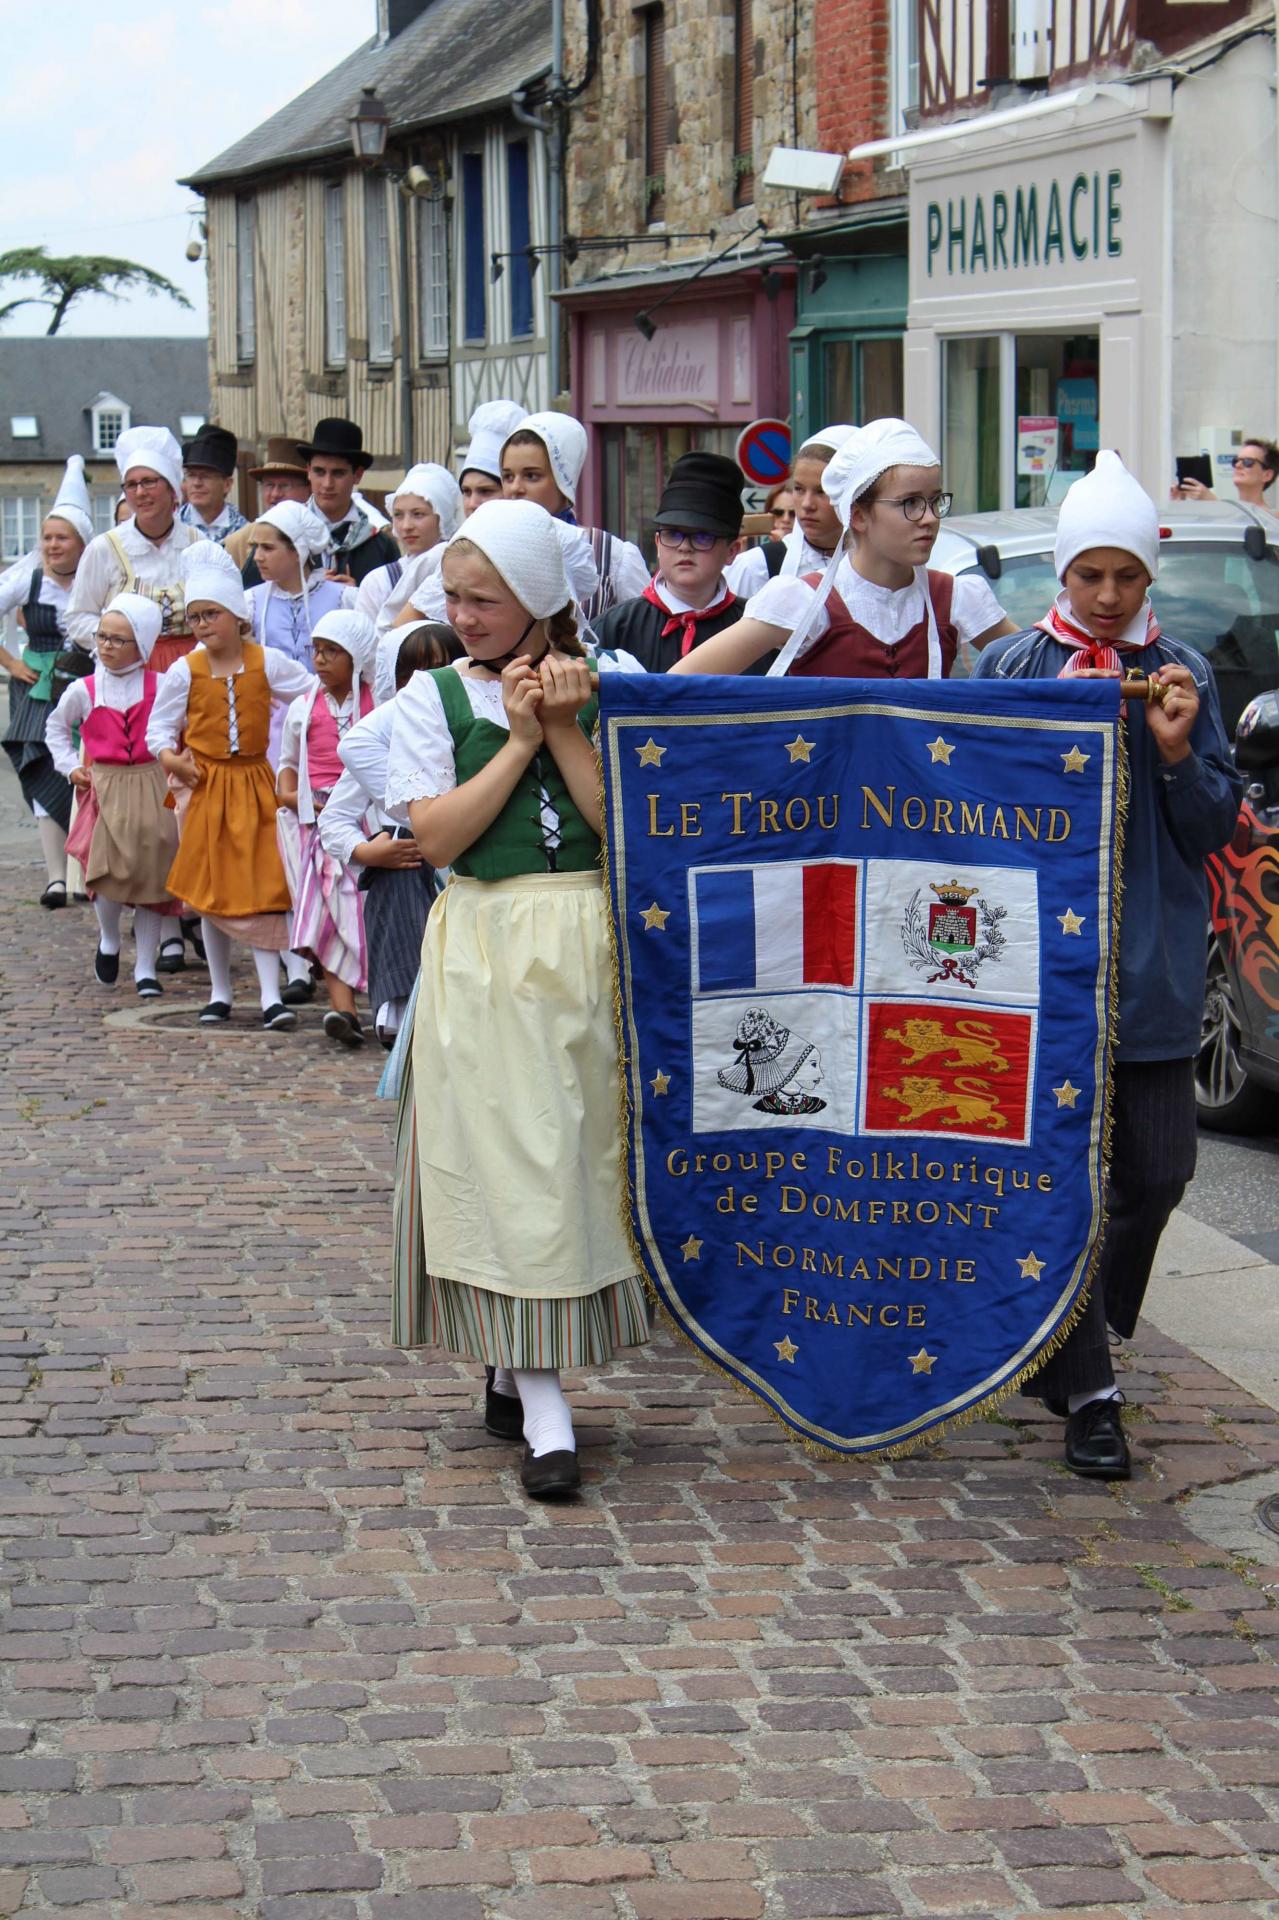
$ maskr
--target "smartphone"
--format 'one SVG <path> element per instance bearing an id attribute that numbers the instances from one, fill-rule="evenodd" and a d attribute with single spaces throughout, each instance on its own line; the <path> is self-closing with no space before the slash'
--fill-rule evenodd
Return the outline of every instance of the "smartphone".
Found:
<path id="1" fill-rule="evenodd" d="M 1213 487 L 1213 477 L 1210 457 L 1206 453 L 1188 456 L 1176 456 L 1176 474 L 1178 487 L 1184 485 L 1187 479 L 1198 481 L 1210 491 Z"/>

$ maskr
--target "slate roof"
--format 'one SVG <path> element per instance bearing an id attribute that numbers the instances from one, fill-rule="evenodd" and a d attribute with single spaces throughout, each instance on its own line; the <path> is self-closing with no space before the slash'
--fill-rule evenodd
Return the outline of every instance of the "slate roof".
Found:
<path id="1" fill-rule="evenodd" d="M 111 393 L 130 407 L 132 423 L 166 425 L 179 439 L 179 416 L 209 413 L 208 345 L 204 337 L 138 337 L 99 338 L 60 336 L 0 337 L 0 462 L 64 461 L 73 452 L 101 460 L 92 447 L 90 408 L 101 392 Z M 15 439 L 11 430 L 12 416 L 31 414 L 36 415 L 40 437 Z"/>
<path id="2" fill-rule="evenodd" d="M 268 120 L 179 183 L 197 190 L 350 151 L 349 119 L 365 86 L 374 86 L 391 117 L 393 135 L 505 106 L 516 89 L 550 68 L 551 52 L 551 0 L 432 0 L 419 17 L 385 43 L 371 39 Z"/>

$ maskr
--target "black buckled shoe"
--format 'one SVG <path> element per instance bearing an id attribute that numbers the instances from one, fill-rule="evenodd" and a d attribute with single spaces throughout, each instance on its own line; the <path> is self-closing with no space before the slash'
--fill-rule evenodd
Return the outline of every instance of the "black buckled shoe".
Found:
<path id="1" fill-rule="evenodd" d="M 174 974 L 185 970 L 186 965 L 184 944 L 181 935 L 173 934 L 162 940 L 157 957 L 157 973 Z"/>
<path id="2" fill-rule="evenodd" d="M 509 1441 L 518 1441 L 523 1438 L 523 1407 L 519 1397 L 499 1393 L 494 1390 L 495 1369 L 486 1368 L 486 1377 L 484 1422 L 486 1430 L 495 1437 Z"/>
<path id="3" fill-rule="evenodd" d="M 1120 1396 L 1088 1402 L 1067 1418 L 1065 1433 L 1065 1461 L 1069 1469 L 1080 1476 L 1111 1480 L 1128 1479 L 1131 1475 L 1130 1453 L 1122 1425 L 1121 1412 L 1124 1401 Z"/>
<path id="4" fill-rule="evenodd" d="M 119 952 L 108 954 L 99 946 L 95 955 L 94 970 L 96 981 L 103 986 L 114 986 L 118 981 L 120 962 Z"/>
<path id="5" fill-rule="evenodd" d="M 65 908 L 69 902 L 66 881 L 54 879 L 48 882 L 39 898 L 39 904 L 44 908 L 54 910 Z"/>
<path id="6" fill-rule="evenodd" d="M 547 1500 L 569 1498 L 576 1494 L 581 1484 L 580 1468 L 576 1452 L 569 1450 L 558 1450 L 536 1457 L 527 1445 L 520 1470 L 522 1484 L 531 1497 Z"/>

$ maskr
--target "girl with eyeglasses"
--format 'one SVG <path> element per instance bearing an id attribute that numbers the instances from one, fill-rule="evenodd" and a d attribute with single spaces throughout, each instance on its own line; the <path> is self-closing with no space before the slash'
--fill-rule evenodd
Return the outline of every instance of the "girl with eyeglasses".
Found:
<path id="1" fill-rule="evenodd" d="M 889 418 L 853 430 L 823 472 L 822 487 L 843 533 L 823 572 L 772 580 L 748 600 L 745 616 L 735 627 L 696 648 L 672 668 L 673 672 L 744 673 L 770 649 L 781 649 L 773 671 L 846 678 L 939 678 L 949 676 L 961 640 L 978 647 L 1015 630 L 980 573 L 955 577 L 926 567 L 942 520 L 949 511 L 952 497 L 941 488 L 940 461 L 907 422 Z"/>

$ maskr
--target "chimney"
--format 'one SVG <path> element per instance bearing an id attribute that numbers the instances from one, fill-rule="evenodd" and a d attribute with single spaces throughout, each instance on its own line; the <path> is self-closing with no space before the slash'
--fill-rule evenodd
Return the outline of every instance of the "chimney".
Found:
<path id="1" fill-rule="evenodd" d="M 397 36 L 426 10 L 431 0 L 377 0 L 377 35 L 379 42 L 384 44 Z"/>

